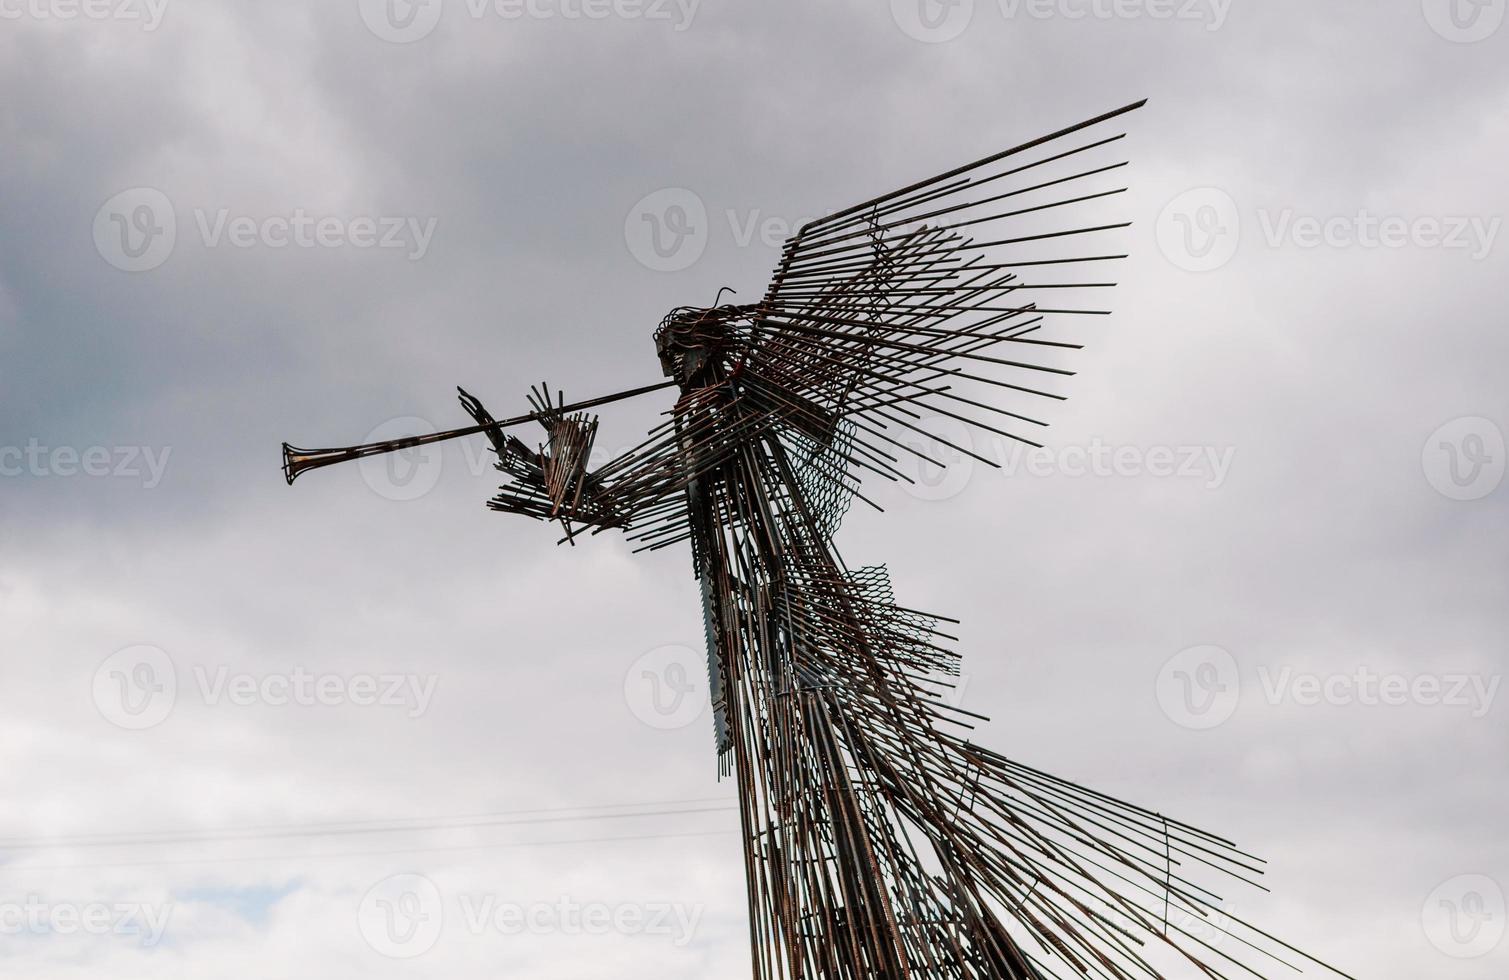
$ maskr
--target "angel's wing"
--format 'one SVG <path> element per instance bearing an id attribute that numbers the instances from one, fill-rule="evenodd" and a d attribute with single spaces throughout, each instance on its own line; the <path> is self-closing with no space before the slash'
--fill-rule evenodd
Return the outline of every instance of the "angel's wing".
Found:
<path id="1" fill-rule="evenodd" d="M 1114 216 L 1125 163 L 1120 119 L 1143 104 L 1139 102 L 812 221 L 787 242 L 767 293 L 755 309 L 748 359 L 741 376 L 745 394 L 794 419 L 787 431 L 814 464 L 806 473 L 825 522 L 835 524 L 865 469 L 899 481 L 912 479 L 900 463 L 909 455 L 943 466 L 947 456 L 963 454 L 997 466 L 990 439 L 1011 439 L 1037 447 L 1037 402 L 1063 398 L 1054 385 L 1073 373 L 1064 365 L 1064 354 L 1080 347 L 1081 323 L 1108 312 L 1102 299 L 1117 260 L 1116 233 L 1130 224 Z"/>
<path id="2" fill-rule="evenodd" d="M 1129 225 L 1106 213 L 1123 191 L 1120 118 L 1143 104 L 1139 102 L 810 222 L 787 242 L 767 293 L 758 304 L 672 311 L 666 322 L 688 317 L 720 339 L 706 353 L 718 361 L 714 385 L 684 393 L 670 419 L 591 475 L 591 507 L 571 510 L 565 518 L 623 530 L 644 549 L 665 547 L 687 538 L 687 487 L 760 440 L 774 436 L 784 442 L 807 514 L 831 534 L 859 490 L 865 472 L 911 483 L 905 464 L 918 459 L 943 467 L 949 455 L 964 454 L 997 466 L 988 438 L 1006 438 L 1036 446 L 1037 403 L 1063 398 L 1052 387 L 1072 372 L 1061 364 L 1080 334 L 1067 326 L 1107 312 L 1094 296 L 1111 285 L 1108 270 L 1122 255 L 1107 240 Z M 492 503 L 497 509 L 547 511 L 543 473 L 527 501 L 504 493 Z"/>

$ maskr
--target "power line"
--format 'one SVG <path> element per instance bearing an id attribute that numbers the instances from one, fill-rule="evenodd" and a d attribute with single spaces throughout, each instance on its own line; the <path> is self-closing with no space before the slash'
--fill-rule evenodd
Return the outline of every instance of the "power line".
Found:
<path id="1" fill-rule="evenodd" d="M 439 817 L 392 818 L 381 820 L 332 821 L 234 826 L 211 829 L 186 829 L 108 834 L 100 833 L 0 838 L 0 851 L 22 852 L 58 848 L 128 847 L 188 843 L 327 837 L 619 819 L 733 811 L 736 807 L 728 797 L 690 799 L 584 806 L 533 808 Z M 629 809 L 638 807 L 672 807 L 668 809 Z M 694 804 L 715 803 L 726 805 L 703 807 Z M 592 812 L 626 810 L 631 812 Z"/>
<path id="2" fill-rule="evenodd" d="M 7 873 L 30 871 L 51 871 L 137 867 L 152 867 L 306 860 L 357 857 L 387 856 L 401 854 L 439 853 L 581 844 L 680 839 L 737 835 L 735 830 L 691 832 L 531 841 L 516 841 L 471 845 L 454 845 L 305 854 L 194 858 L 152 861 L 98 862 L 58 865 L 22 865 L 5 867 Z"/>

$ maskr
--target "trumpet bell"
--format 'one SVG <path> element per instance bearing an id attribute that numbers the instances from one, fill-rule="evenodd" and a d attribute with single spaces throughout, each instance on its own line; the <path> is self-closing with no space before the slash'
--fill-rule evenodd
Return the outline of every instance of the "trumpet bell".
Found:
<path id="1" fill-rule="evenodd" d="M 292 485 L 299 475 L 307 471 L 359 458 L 369 454 L 360 451 L 371 447 L 352 447 L 340 449 L 305 449 L 292 446 L 285 441 L 282 445 L 283 459 L 283 471 L 287 484 Z"/>

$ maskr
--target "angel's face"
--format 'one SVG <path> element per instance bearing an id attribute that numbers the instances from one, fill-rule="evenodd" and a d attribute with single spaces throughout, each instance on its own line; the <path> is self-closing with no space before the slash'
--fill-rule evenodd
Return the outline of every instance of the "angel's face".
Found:
<path id="1" fill-rule="evenodd" d="M 715 309 L 679 308 L 666 316 L 655 333 L 656 346 L 665 376 L 675 379 L 685 389 L 707 384 L 706 371 L 716 352 L 726 346 L 727 336 L 726 325 Z"/>

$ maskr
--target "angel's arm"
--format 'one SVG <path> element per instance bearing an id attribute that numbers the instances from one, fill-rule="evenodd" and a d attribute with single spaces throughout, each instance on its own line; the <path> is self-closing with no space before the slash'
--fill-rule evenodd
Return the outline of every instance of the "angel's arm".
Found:
<path id="1" fill-rule="evenodd" d="M 494 509 L 547 520 L 560 520 L 570 536 L 574 525 L 615 526 L 619 524 L 587 465 L 597 429 L 597 419 L 584 413 L 567 414 L 546 409 L 541 421 L 547 432 L 547 443 L 535 451 L 515 436 L 496 428 L 486 430 L 498 459 L 495 467 L 512 478 L 488 504 Z M 460 389 L 461 404 L 479 425 L 492 424 L 495 420 L 477 398 Z"/>

